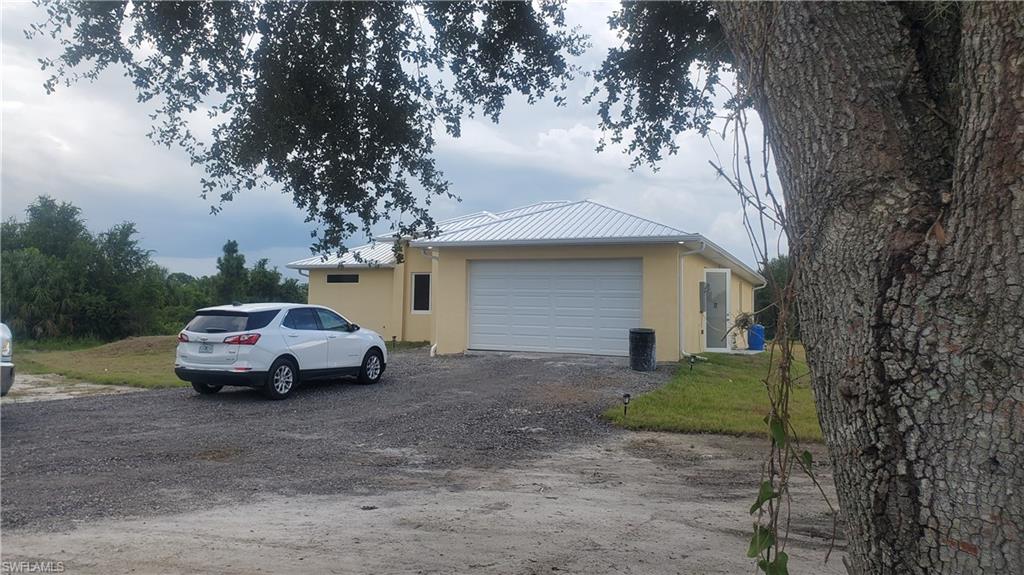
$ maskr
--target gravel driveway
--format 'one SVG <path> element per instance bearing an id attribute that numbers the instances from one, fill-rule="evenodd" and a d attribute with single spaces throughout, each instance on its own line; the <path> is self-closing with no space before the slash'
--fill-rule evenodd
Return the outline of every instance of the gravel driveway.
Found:
<path id="1" fill-rule="evenodd" d="M 624 522 L 645 522 L 644 501 L 659 494 L 670 496 L 666 509 L 688 501 L 707 506 L 707 517 L 724 516 L 714 502 L 726 501 L 741 512 L 714 529 L 737 542 L 724 551 L 742 564 L 748 518 L 741 513 L 757 481 L 756 440 L 693 440 L 681 435 L 625 433 L 603 423 L 597 415 L 625 392 L 637 394 L 663 383 L 671 374 L 668 366 L 648 375 L 627 370 L 624 359 L 492 354 L 429 358 L 423 349 L 396 353 L 381 383 L 367 387 L 344 381 L 311 384 L 284 402 L 270 402 L 254 391 L 239 389 L 205 397 L 183 389 L 2 406 L 3 558 L 64 560 L 72 573 L 113 570 L 272 572 L 303 564 L 311 572 L 410 571 L 418 564 L 429 572 L 558 570 L 615 571 L 603 563 L 579 563 L 598 539 L 575 540 L 577 560 L 564 557 L 550 564 L 545 545 L 560 557 L 571 547 L 555 534 L 573 532 L 578 524 L 601 531 L 613 548 Z M 475 523 L 488 527 L 506 520 L 509 528 L 493 535 L 510 544 L 487 554 L 485 543 L 465 548 L 450 537 Z M 820 505 L 811 507 L 803 524 L 808 556 L 821 559 L 826 522 Z M 597 505 L 595 520 L 561 525 L 566 515 Z M 543 524 L 555 530 L 528 552 L 513 549 L 543 532 Z M 703 479 L 680 480 L 681 464 L 694 470 L 704 467 Z M 234 542 L 218 554 L 214 545 L 205 556 L 206 542 L 222 537 Z M 379 555 L 360 559 L 352 541 L 367 543 Z M 664 537 L 665 553 L 679 553 L 677 537 Z M 377 544 L 405 529 L 409 536 L 386 547 Z M 309 549 L 310 540 L 338 540 L 322 549 Z M 731 564 L 709 554 L 710 566 L 729 569 Z M 425 541 L 436 557 L 418 556 Z M 283 548 L 265 547 L 268 538 L 277 537 Z M 627 555 L 609 562 L 639 565 Z M 424 526 L 449 525 L 432 536 Z M 647 549 L 644 560 L 656 559 L 661 551 Z M 479 505 L 485 515 L 467 512 Z M 619 501 L 629 509 L 611 509 Z"/>
<path id="2" fill-rule="evenodd" d="M 400 487 L 419 469 L 487 466 L 515 461 L 568 444 L 590 440 L 610 431 L 596 416 L 611 401 L 625 392 L 637 393 L 667 380 L 668 368 L 647 375 L 624 369 L 625 360 L 496 354 L 429 358 L 423 349 L 396 353 L 381 383 L 369 387 L 346 381 L 309 384 L 285 402 L 271 402 L 252 390 L 230 388 L 215 396 L 199 396 L 191 388 L 4 407 L 1 421 L 3 458 L 2 527 L 59 529 L 70 521 L 182 510 L 249 498 L 252 493 L 319 494 Z"/>

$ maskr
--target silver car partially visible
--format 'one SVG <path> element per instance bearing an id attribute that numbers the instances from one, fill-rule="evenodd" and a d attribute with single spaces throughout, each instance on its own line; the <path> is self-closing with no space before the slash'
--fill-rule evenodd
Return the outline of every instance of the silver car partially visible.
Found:
<path id="1" fill-rule="evenodd" d="M 13 349 L 12 335 L 10 329 L 4 324 L 0 323 L 0 396 L 6 395 L 13 384 L 15 372 L 12 353 Z"/>

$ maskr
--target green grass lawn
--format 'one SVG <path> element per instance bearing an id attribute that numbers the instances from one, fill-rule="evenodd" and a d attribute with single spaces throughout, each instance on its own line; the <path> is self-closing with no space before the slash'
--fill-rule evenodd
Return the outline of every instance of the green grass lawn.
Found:
<path id="1" fill-rule="evenodd" d="M 396 351 L 400 351 L 421 348 L 430 346 L 430 341 L 401 341 L 393 342 L 385 339 L 388 352 Z"/>
<path id="2" fill-rule="evenodd" d="M 691 372 L 688 364 L 682 364 L 670 383 L 652 392 L 631 399 L 628 414 L 624 419 L 622 404 L 610 407 L 603 416 L 625 428 L 664 431 L 721 433 L 743 435 L 767 435 L 767 427 L 763 420 L 770 410 L 767 395 L 762 379 L 768 371 L 769 353 L 756 355 L 705 354 L 709 361 L 696 361 Z M 809 378 L 805 376 L 798 380 L 790 397 L 791 420 L 797 436 L 802 440 L 821 441 L 821 434 L 816 415 L 814 401 L 809 385 Z M 808 373 L 801 346 L 795 349 L 794 376 Z"/>
<path id="3" fill-rule="evenodd" d="M 91 340 L 75 341 L 27 342 L 15 350 L 18 371 L 32 374 L 55 373 L 71 378 L 93 383 L 123 385 L 147 388 L 179 387 L 190 385 L 176 378 L 173 370 L 176 344 L 176 336 L 148 336 L 131 338 L 103 345 Z M 397 351 L 427 346 L 430 342 L 397 342 Z M 392 351 L 392 343 L 388 342 L 388 350 Z"/>
<path id="4" fill-rule="evenodd" d="M 26 373 L 55 373 L 71 378 L 93 383 L 125 385 L 148 388 L 177 387 L 189 385 L 176 377 L 173 370 L 176 342 L 176 336 L 150 336 L 132 338 L 84 349 L 70 349 L 78 346 L 68 345 L 63 350 L 15 349 L 15 359 L 18 371 Z"/>

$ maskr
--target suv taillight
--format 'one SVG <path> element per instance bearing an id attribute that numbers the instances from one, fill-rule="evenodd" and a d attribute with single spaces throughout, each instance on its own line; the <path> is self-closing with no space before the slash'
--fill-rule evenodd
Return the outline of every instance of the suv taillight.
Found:
<path id="1" fill-rule="evenodd" d="M 228 337 L 224 339 L 224 344 L 249 345 L 255 345 L 260 338 L 260 334 L 256 333 L 252 333 L 248 334 L 245 334 Z"/>
<path id="2" fill-rule="evenodd" d="M 183 332 L 182 332 L 178 334 L 178 342 L 180 343 L 184 343 L 189 342 L 189 339 L 187 335 Z"/>

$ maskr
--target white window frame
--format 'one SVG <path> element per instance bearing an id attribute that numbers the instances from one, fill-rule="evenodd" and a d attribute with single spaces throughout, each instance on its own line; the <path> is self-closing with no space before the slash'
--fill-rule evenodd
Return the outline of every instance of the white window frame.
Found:
<path id="1" fill-rule="evenodd" d="M 430 272 L 413 272 L 410 276 L 410 314 L 423 315 L 432 313 L 433 281 Z M 426 276 L 429 278 L 428 307 L 426 310 L 419 310 L 415 309 L 416 297 L 415 299 L 416 280 L 416 276 Z"/>

